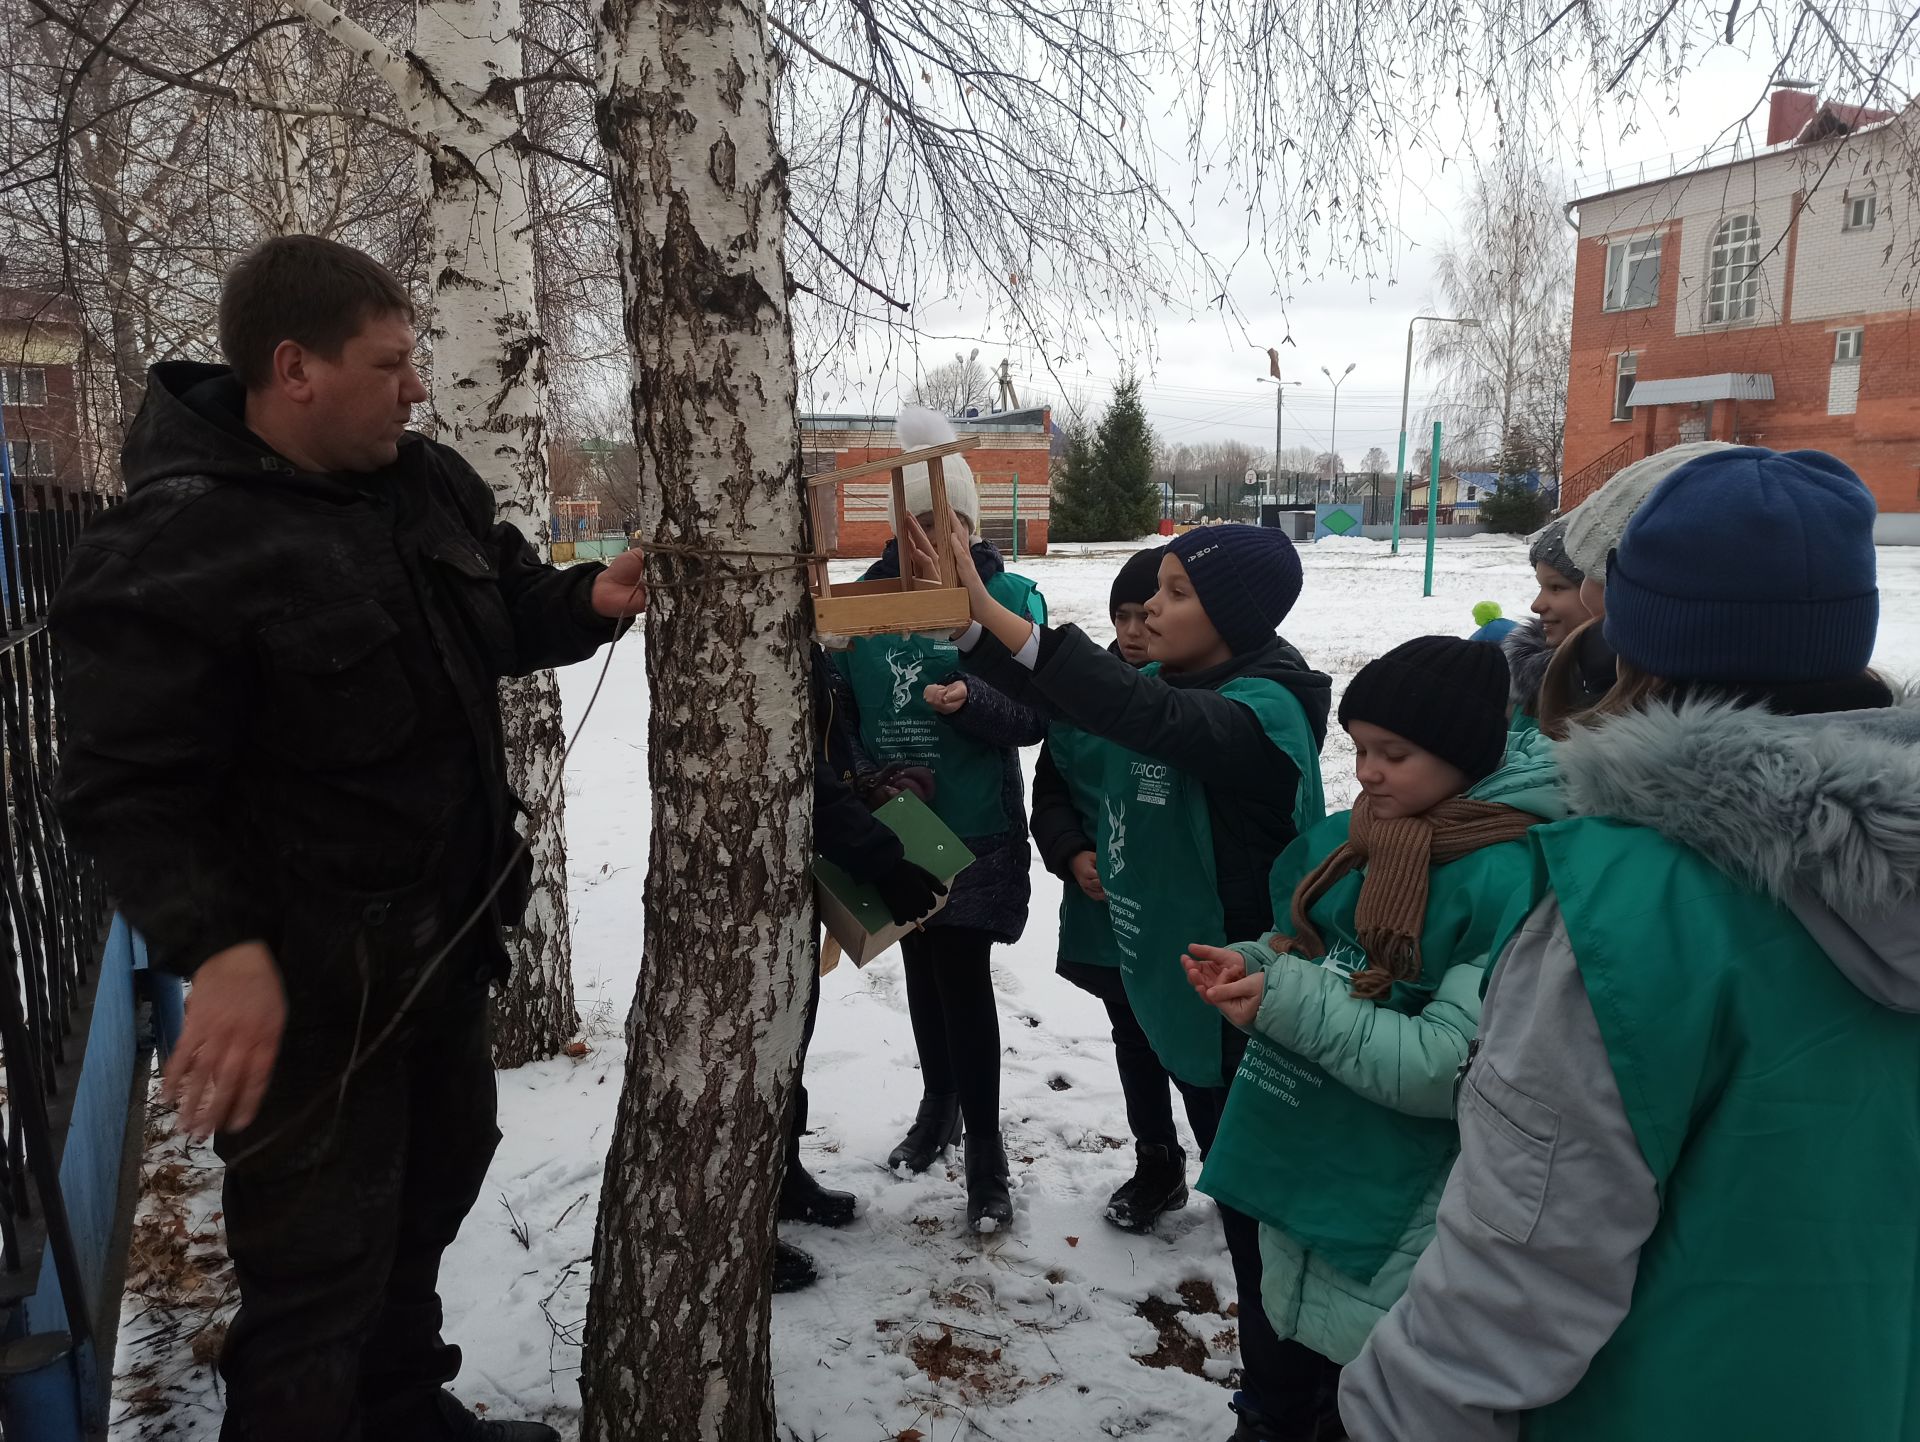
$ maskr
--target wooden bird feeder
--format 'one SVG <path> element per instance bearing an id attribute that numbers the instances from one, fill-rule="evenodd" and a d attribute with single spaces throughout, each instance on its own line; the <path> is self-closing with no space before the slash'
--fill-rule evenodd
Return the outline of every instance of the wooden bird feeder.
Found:
<path id="1" fill-rule="evenodd" d="M 960 581 L 943 465 L 943 458 L 977 448 L 981 438 L 971 437 L 893 456 L 810 478 L 808 500 L 816 538 L 828 533 L 822 506 L 834 501 L 829 489 L 850 480 L 890 473 L 895 518 L 907 517 L 904 468 L 923 461 L 928 467 L 934 522 L 930 538 L 939 556 L 940 577 L 936 580 L 914 578 L 905 539 L 894 526 L 901 572 L 900 577 L 833 585 L 824 557 L 808 565 L 817 635 L 850 637 L 925 632 L 949 632 L 965 627 L 972 617 L 967 591 Z"/>

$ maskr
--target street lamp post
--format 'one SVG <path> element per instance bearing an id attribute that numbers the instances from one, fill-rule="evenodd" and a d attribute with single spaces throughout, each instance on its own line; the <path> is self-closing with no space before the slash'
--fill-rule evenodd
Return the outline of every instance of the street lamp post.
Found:
<path id="1" fill-rule="evenodd" d="M 1399 455 L 1397 464 L 1391 554 L 1398 555 L 1406 475 L 1407 427 L 1409 405 L 1414 326 L 1422 320 L 1463 325 L 1478 329 L 1483 322 L 1475 318 L 1418 315 L 1409 322 L 1403 390 L 1403 404 L 1399 435 Z M 1429 489 L 1429 510 L 1437 504 L 1437 489 Z"/>
<path id="2" fill-rule="evenodd" d="M 1329 446 L 1331 481 L 1336 485 L 1339 473 L 1339 459 L 1337 449 L 1337 426 L 1338 394 L 1341 385 L 1356 367 L 1358 363 L 1350 363 L 1337 379 L 1324 365 L 1322 371 L 1333 385 L 1334 400 L 1330 425 L 1330 442 Z M 1333 485 L 1329 486 L 1329 499 L 1333 494 Z"/>
<path id="3" fill-rule="evenodd" d="M 1263 383 L 1273 383 L 1276 387 L 1276 426 L 1274 488 L 1276 504 L 1278 500 L 1278 483 L 1281 460 L 1283 429 L 1283 411 L 1284 391 L 1287 386 L 1300 386 L 1302 382 L 1295 380 L 1289 381 L 1270 376 L 1258 376 L 1257 380 Z"/>

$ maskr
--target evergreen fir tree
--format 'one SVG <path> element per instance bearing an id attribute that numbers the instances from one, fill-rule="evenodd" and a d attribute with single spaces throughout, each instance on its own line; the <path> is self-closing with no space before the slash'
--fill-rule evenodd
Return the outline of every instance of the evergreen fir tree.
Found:
<path id="1" fill-rule="evenodd" d="M 1481 504 L 1481 517 L 1493 532 L 1511 534 L 1528 534 L 1544 525 L 1549 515 L 1548 506 L 1537 490 L 1527 486 L 1528 473 L 1537 473 L 1538 457 L 1536 448 L 1518 427 L 1512 427 L 1505 435 L 1495 464 L 1498 472 L 1497 490 Z"/>
<path id="2" fill-rule="evenodd" d="M 1067 541 L 1096 539 L 1100 507 L 1099 490 L 1094 461 L 1093 435 L 1084 417 L 1075 414 L 1061 424 L 1065 452 L 1053 469 L 1049 533 L 1052 538 Z"/>
<path id="3" fill-rule="evenodd" d="M 1097 540 L 1129 540 L 1154 532 L 1161 515 L 1161 497 L 1152 479 L 1152 436 L 1142 404 L 1138 380 L 1130 376 L 1116 386 L 1113 397 L 1101 419 L 1094 447 L 1095 470 L 1099 481 L 1101 501 Z"/>

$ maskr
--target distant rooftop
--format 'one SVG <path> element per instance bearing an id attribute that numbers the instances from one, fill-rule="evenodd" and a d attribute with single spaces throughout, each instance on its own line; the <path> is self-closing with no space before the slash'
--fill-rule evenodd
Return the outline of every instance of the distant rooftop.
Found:
<path id="1" fill-rule="evenodd" d="M 949 417 L 957 434 L 1027 431 L 1048 434 L 1050 427 L 1048 407 L 1035 407 L 1014 411 Z M 799 419 L 802 430 L 892 430 L 896 420 L 895 414 L 822 413 L 802 415 Z"/>
<path id="2" fill-rule="evenodd" d="M 1585 202 L 1685 175 L 1695 175 L 1831 140 L 1886 123 L 1894 118 L 1894 112 L 1835 102 L 1822 102 L 1806 91 L 1784 88 L 1774 91 L 1770 105 L 1767 145 L 1756 146 L 1744 132 L 1724 144 L 1611 166 L 1575 177 L 1569 209 Z"/>
<path id="3" fill-rule="evenodd" d="M 24 288 L 0 285 L 0 323 L 35 323 L 73 328 L 79 324 L 78 312 L 71 299 L 57 294 Z"/>

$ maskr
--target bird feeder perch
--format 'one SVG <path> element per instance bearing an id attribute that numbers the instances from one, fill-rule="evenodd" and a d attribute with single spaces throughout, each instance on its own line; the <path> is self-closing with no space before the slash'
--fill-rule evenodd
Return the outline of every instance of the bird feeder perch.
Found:
<path id="1" fill-rule="evenodd" d="M 810 478 L 808 499 L 815 537 L 827 535 L 823 506 L 833 502 L 828 490 L 848 481 L 883 474 L 890 474 L 897 548 L 902 574 L 898 577 L 833 585 L 825 558 L 810 562 L 809 577 L 817 635 L 846 637 L 952 631 L 965 627 L 972 617 L 967 591 L 960 581 L 943 465 L 943 458 L 977 448 L 981 438 L 970 437 L 893 456 Z M 928 466 L 933 513 L 931 539 L 939 558 L 939 579 L 915 579 L 906 543 L 899 531 L 900 518 L 906 517 L 905 468 L 920 462 Z"/>

